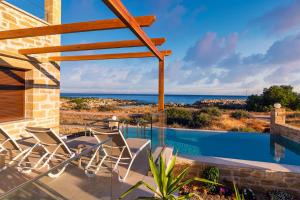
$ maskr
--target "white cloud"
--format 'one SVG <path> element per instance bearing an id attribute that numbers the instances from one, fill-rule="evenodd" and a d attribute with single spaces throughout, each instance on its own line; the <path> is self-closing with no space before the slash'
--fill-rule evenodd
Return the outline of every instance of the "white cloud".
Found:
<path id="1" fill-rule="evenodd" d="M 261 16 L 254 20 L 254 24 L 257 24 L 261 29 L 265 29 L 272 33 L 281 33 L 293 30 L 298 29 L 300 28 L 300 1 L 298 0 L 290 0 L 288 4 L 282 5 L 275 8 L 271 10 L 262 16 Z"/>
<path id="2" fill-rule="evenodd" d="M 203 37 L 198 41 L 196 42 L 194 46 L 190 47 L 187 52 L 185 57 L 185 61 L 190 62 L 192 62 L 194 65 L 199 66 L 203 68 L 205 67 L 209 67 L 216 64 L 220 60 L 231 54 L 235 51 L 238 38 L 238 36 L 235 32 L 227 37 L 223 37 L 219 38 L 215 32 L 209 32 Z"/>
<path id="3" fill-rule="evenodd" d="M 219 37 L 214 33 L 207 33 L 204 37 L 200 38 L 196 43 L 189 48 L 184 59 L 177 59 L 166 63 L 165 81 L 166 87 L 166 93 L 201 94 L 247 94 L 261 92 L 263 88 L 267 87 L 273 84 L 292 84 L 300 92 L 300 33 L 295 35 L 286 37 L 273 43 L 265 53 L 244 56 L 236 50 L 237 40 L 237 34 L 234 33 L 223 37 Z M 68 92 L 94 92 L 117 93 L 157 93 L 157 85 L 158 69 L 156 60 L 149 60 L 144 60 L 115 62 L 102 64 L 92 63 L 80 64 L 65 66 L 68 72 L 63 69 L 62 78 L 63 91 Z"/>

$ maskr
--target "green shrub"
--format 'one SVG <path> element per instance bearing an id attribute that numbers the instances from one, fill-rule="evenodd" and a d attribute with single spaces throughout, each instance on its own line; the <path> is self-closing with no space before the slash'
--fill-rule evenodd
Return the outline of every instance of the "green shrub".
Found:
<path id="1" fill-rule="evenodd" d="M 152 115 L 149 113 L 147 113 L 143 115 L 141 119 L 143 120 L 141 121 L 145 121 L 150 123 L 152 121 L 153 122 L 156 120 L 154 119 L 153 119 Z"/>
<path id="2" fill-rule="evenodd" d="M 250 116 L 250 114 L 246 111 L 242 110 L 238 110 L 236 111 L 235 111 L 231 113 L 231 117 L 236 118 L 234 119 L 249 118 Z"/>
<path id="3" fill-rule="evenodd" d="M 212 121 L 212 117 L 208 114 L 199 112 L 195 112 L 194 114 L 193 112 L 193 118 L 191 122 L 190 123 L 190 127 L 197 128 L 201 128 L 206 127 L 210 125 L 211 125 Z"/>
<path id="4" fill-rule="evenodd" d="M 171 108 L 166 110 L 167 124 L 170 125 L 174 125 L 174 124 L 188 127 L 193 128 L 201 128 L 206 127 L 211 125 L 213 120 L 216 119 L 222 115 L 221 111 L 217 108 L 208 108 L 202 109 L 198 111 L 193 111 L 182 109 L 175 108 Z"/>
<path id="5" fill-rule="evenodd" d="M 75 104 L 75 106 L 73 106 L 73 109 L 78 110 L 90 110 L 90 108 L 88 104 L 87 103 L 84 103 L 80 104 Z"/>
<path id="6" fill-rule="evenodd" d="M 220 173 L 219 169 L 216 167 L 210 167 L 206 168 L 203 172 L 203 176 L 204 178 L 213 182 L 217 182 L 219 181 Z M 210 192 L 215 193 L 217 192 L 217 186 L 214 184 L 206 183 L 205 185 Z"/>
<path id="7" fill-rule="evenodd" d="M 221 110 L 219 108 L 215 107 L 206 107 L 208 108 L 203 108 L 201 111 L 211 116 L 212 117 L 220 117 L 222 114 Z"/>
<path id="8" fill-rule="evenodd" d="M 75 99 L 71 99 L 70 103 L 71 101 L 71 103 L 80 104 L 86 103 L 86 99 L 82 98 L 73 98 Z"/>
<path id="9" fill-rule="evenodd" d="M 154 182 L 155 186 L 152 186 L 152 181 L 150 184 L 141 180 L 131 187 L 117 199 L 119 200 L 124 199 L 127 195 L 137 189 L 141 186 L 143 186 L 149 190 L 152 194 L 156 195 L 152 197 L 139 197 L 135 199 L 161 200 L 182 200 L 193 199 L 194 196 L 197 199 L 202 198 L 193 191 L 182 191 L 183 188 L 187 188 L 190 183 L 195 182 L 208 183 L 212 184 L 221 185 L 220 184 L 204 179 L 196 177 L 187 179 L 186 176 L 188 175 L 189 169 L 188 167 L 179 172 L 179 175 L 175 176 L 175 170 L 176 156 L 173 156 L 172 160 L 171 160 L 169 166 L 165 161 L 161 153 L 157 164 L 155 161 L 150 153 L 149 160 L 149 164 L 151 172 L 154 178 Z M 174 196 L 178 192 L 180 196 L 178 197 Z"/>
<path id="10" fill-rule="evenodd" d="M 289 108 L 293 110 L 299 110 L 300 108 L 300 99 L 299 94 L 293 91 L 293 87 L 288 85 L 282 85 L 280 86 L 271 86 L 270 88 L 266 88 L 263 90 L 263 94 L 259 95 L 253 95 L 248 97 L 247 102 L 247 107 L 246 105 L 247 110 L 252 111 L 257 111 L 259 112 L 264 111 L 268 111 L 272 108 L 275 103 L 279 103 L 284 107 Z"/>
<path id="11" fill-rule="evenodd" d="M 117 107 L 109 105 L 104 105 L 106 106 L 100 106 L 98 107 L 98 111 L 103 112 L 113 111 L 117 109 Z"/>
<path id="12" fill-rule="evenodd" d="M 72 98 L 70 102 L 74 104 L 74 107 L 73 105 L 72 109 L 77 110 L 90 110 L 90 108 L 88 104 L 87 99 L 83 98 L 74 98 L 73 100 Z"/>
<path id="13" fill-rule="evenodd" d="M 189 126 L 189 125 L 192 120 L 192 113 L 189 111 L 183 109 L 179 109 L 171 108 L 166 110 L 167 119 L 167 123 L 168 125 L 172 125 L 172 124 L 176 123 L 183 126 Z"/>

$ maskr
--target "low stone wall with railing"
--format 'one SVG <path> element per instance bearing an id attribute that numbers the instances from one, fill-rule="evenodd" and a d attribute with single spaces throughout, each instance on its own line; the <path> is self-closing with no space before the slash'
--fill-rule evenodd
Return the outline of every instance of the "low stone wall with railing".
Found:
<path id="1" fill-rule="evenodd" d="M 275 134 L 280 135 L 289 139 L 296 142 L 300 143 L 300 128 L 295 127 L 290 125 L 284 124 L 283 125 L 279 124 L 274 124 L 272 128 L 272 134 Z"/>
<path id="2" fill-rule="evenodd" d="M 251 161 L 211 157 L 200 157 L 192 160 L 184 158 L 177 158 L 176 170 L 180 171 L 182 169 L 188 166 L 190 167 L 190 177 L 201 177 L 204 170 L 208 167 L 214 166 L 219 168 L 220 172 L 220 182 L 223 183 L 234 182 L 239 186 L 251 188 L 256 191 L 265 192 L 269 191 L 278 190 L 286 191 L 300 198 L 300 167 L 270 163 Z"/>
<path id="3" fill-rule="evenodd" d="M 296 142 L 300 143 L 300 128 L 286 124 L 286 112 L 284 108 L 275 108 L 271 113 L 271 122 L 270 126 L 271 134 L 279 135 Z"/>

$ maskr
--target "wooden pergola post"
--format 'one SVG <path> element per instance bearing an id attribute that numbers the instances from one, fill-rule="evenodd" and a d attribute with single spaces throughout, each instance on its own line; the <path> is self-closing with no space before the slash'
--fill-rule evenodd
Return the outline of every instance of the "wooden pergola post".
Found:
<path id="1" fill-rule="evenodd" d="M 164 145 L 165 147 L 165 136 L 164 132 L 165 122 L 164 101 L 164 73 L 165 57 L 164 55 L 162 59 L 159 59 L 159 67 L 158 72 L 159 70 L 158 79 L 158 107 L 159 125 L 159 146 L 163 147 Z"/>
<path id="2" fill-rule="evenodd" d="M 158 89 L 158 94 L 159 92 L 158 99 L 158 111 L 160 112 L 164 111 L 164 68 L 165 60 L 163 56 L 163 59 L 159 60 L 159 72 Z"/>

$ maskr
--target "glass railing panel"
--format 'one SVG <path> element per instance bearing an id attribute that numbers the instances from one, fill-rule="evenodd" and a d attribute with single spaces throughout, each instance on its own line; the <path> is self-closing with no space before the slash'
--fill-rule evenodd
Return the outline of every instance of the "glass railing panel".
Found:
<path id="1" fill-rule="evenodd" d="M 165 145 L 165 135 L 166 119 L 165 112 L 157 112 L 159 113 L 143 114 L 139 114 L 133 115 L 131 119 L 125 121 L 121 121 L 119 127 L 126 139 L 127 138 L 140 138 L 147 139 L 151 140 L 152 147 L 152 151 L 153 151 L 158 147 L 164 147 Z"/>

